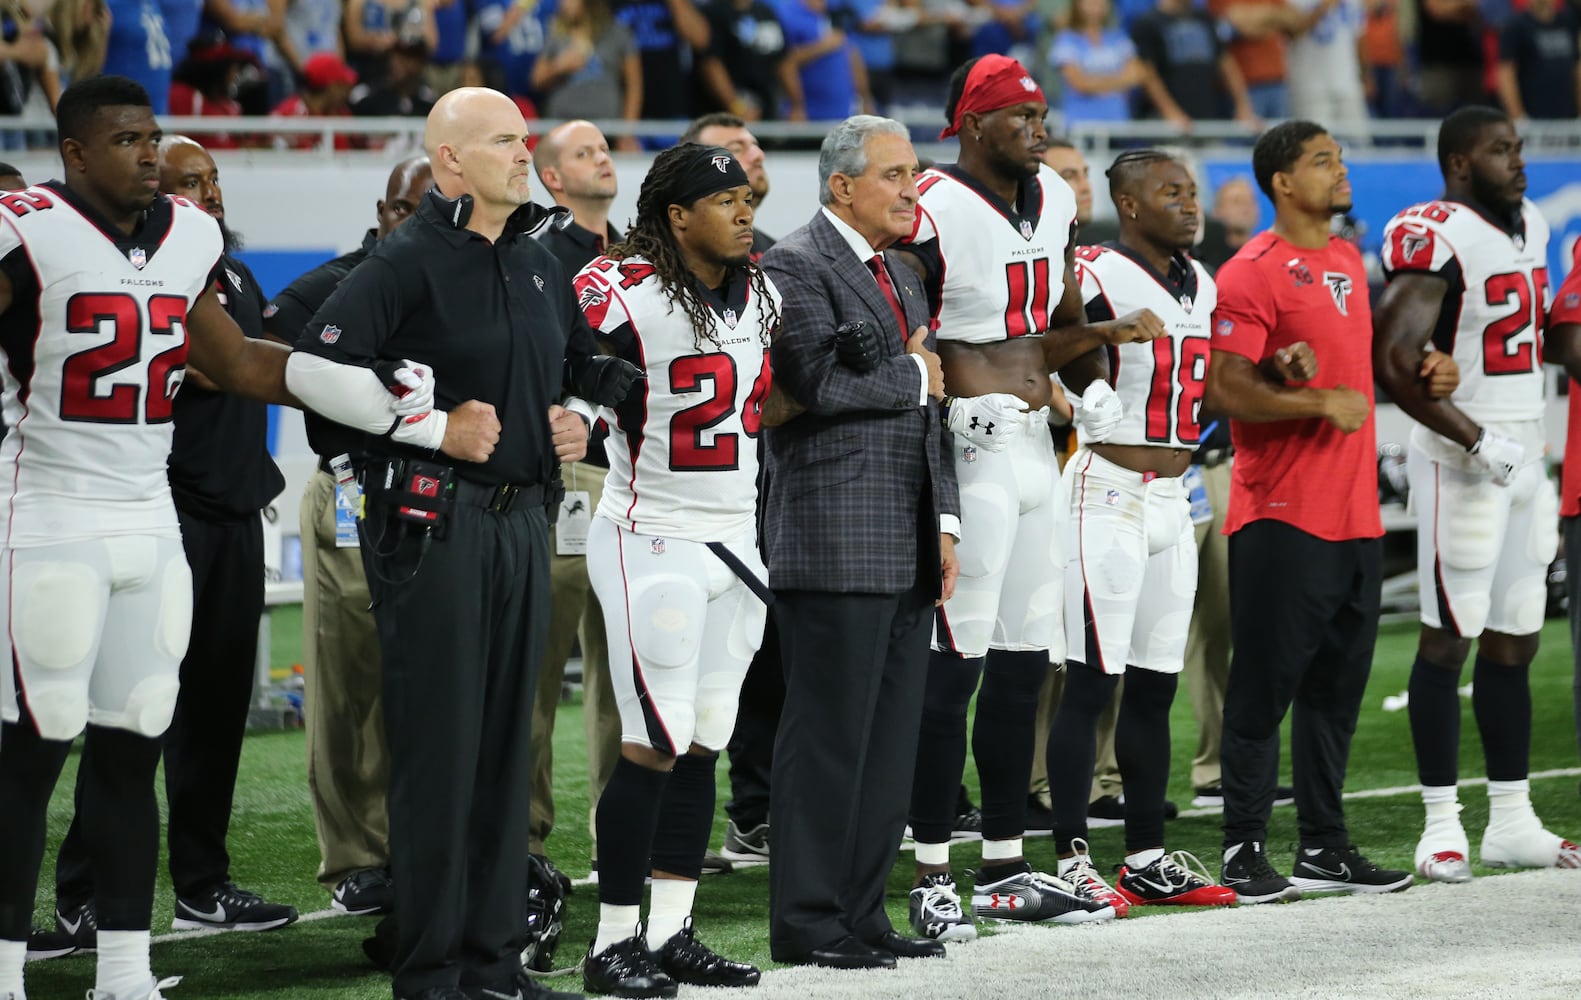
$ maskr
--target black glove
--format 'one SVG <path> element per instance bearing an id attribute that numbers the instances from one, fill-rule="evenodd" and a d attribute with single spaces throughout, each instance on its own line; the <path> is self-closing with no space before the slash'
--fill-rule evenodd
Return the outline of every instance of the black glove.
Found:
<path id="1" fill-rule="evenodd" d="M 834 343 L 838 361 L 847 368 L 860 374 L 870 372 L 877 367 L 881 358 L 879 334 L 864 321 L 842 323 L 835 331 Z"/>
<path id="2" fill-rule="evenodd" d="M 642 369 L 620 358 L 604 355 L 591 358 L 585 366 L 578 388 L 578 396 L 597 405 L 615 407 L 625 400 L 635 382 L 644 376 Z"/>

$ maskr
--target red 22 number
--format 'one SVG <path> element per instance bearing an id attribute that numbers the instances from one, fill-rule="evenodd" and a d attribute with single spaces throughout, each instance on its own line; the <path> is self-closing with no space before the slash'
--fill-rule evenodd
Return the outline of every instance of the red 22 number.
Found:
<path id="1" fill-rule="evenodd" d="M 107 393 L 100 392 L 97 382 L 137 364 L 142 355 L 143 322 L 139 304 L 132 296 L 119 293 L 79 293 L 66 302 L 66 326 L 69 334 L 101 335 L 104 323 L 110 323 L 114 336 L 110 342 L 75 353 L 63 364 L 60 412 L 62 420 L 97 423 L 136 424 L 141 416 L 145 424 L 171 421 L 178 372 L 184 371 L 187 353 L 185 326 L 187 301 L 181 296 L 155 295 L 148 302 L 148 333 L 155 337 L 175 339 L 175 344 L 146 362 L 148 394 L 140 413 L 139 400 L 143 390 L 135 384 L 114 384 Z"/>

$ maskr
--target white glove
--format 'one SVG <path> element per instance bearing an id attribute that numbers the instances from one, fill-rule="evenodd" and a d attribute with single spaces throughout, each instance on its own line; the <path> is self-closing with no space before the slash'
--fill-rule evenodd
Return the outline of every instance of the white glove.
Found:
<path id="1" fill-rule="evenodd" d="M 1108 382 L 1100 379 L 1091 382 L 1078 401 L 1073 400 L 1073 419 L 1084 439 L 1089 442 L 1102 442 L 1119 426 L 1123 416 L 1123 409 L 1120 399 Z"/>
<path id="2" fill-rule="evenodd" d="M 1497 485 L 1508 487 L 1524 464 L 1525 450 L 1522 444 L 1511 438 L 1483 427 L 1477 440 L 1468 451 L 1474 463 L 1490 474 Z"/>
<path id="3" fill-rule="evenodd" d="M 1007 393 L 990 393 L 982 396 L 956 397 L 949 400 L 947 426 L 950 431 L 964 438 L 973 445 L 993 452 L 1002 451 L 1025 426 L 1026 402 L 1016 395 Z"/>
<path id="4" fill-rule="evenodd" d="M 433 409 L 435 390 L 435 381 L 431 370 L 413 361 L 403 359 L 401 366 L 394 371 L 394 379 L 407 390 L 398 394 L 393 409 L 398 416 L 405 418 L 425 414 Z"/>

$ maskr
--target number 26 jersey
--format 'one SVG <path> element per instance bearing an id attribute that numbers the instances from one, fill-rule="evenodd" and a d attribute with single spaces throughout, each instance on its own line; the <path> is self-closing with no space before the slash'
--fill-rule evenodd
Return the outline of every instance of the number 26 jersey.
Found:
<path id="1" fill-rule="evenodd" d="M 0 196 L 0 266 L 12 286 L 11 305 L 0 318 L 4 417 L 8 429 L 0 455 L 0 487 L 7 495 L 0 504 L 4 545 L 26 547 L 118 534 L 179 534 L 166 467 L 173 437 L 173 402 L 186 370 L 188 310 L 214 280 L 223 246 L 217 223 L 186 200 L 158 196 L 131 237 L 120 231 L 64 186 L 53 182 Z"/>
<path id="2" fill-rule="evenodd" d="M 738 270 L 720 293 L 696 287 L 708 307 L 711 329 L 697 332 L 687 311 L 669 298 L 652 264 L 636 255 L 622 260 L 603 256 L 588 264 L 575 279 L 579 305 L 600 344 L 647 373 L 618 408 L 605 446 L 610 469 L 597 513 L 634 532 L 700 541 L 727 541 L 754 533 L 761 410 L 772 382 L 767 348 L 774 330 L 765 327 L 764 316 L 777 317 L 781 298 L 765 276 L 770 301 L 762 301 L 756 284 Z"/>
<path id="3" fill-rule="evenodd" d="M 1445 200 L 1414 205 L 1398 213 L 1385 228 L 1383 261 L 1389 278 L 1412 272 L 1434 274 L 1444 279 L 1447 286 L 1432 339 L 1437 349 L 1452 355 L 1460 370 L 1460 384 L 1452 398 L 1456 406 L 1477 422 L 1513 422 L 1539 420 L 1543 418 L 1542 329 L 1550 295 L 1547 267 L 1549 227 L 1531 200 L 1524 200 L 1514 228 L 1494 222 L 1469 204 Z"/>

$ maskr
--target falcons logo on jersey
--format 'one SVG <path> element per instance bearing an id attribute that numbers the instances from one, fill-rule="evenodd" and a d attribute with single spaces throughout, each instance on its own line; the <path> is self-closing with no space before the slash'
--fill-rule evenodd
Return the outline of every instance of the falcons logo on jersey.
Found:
<path id="1" fill-rule="evenodd" d="M 1421 234 L 1406 232 L 1402 237 L 1400 245 L 1401 256 L 1403 261 L 1410 262 L 1424 249 L 1430 246 L 1431 242 L 1427 236 Z"/>
<path id="2" fill-rule="evenodd" d="M 587 282 L 583 285 L 578 302 L 579 308 L 585 311 L 595 306 L 605 303 L 608 299 L 608 294 L 591 282 Z"/>
<path id="3" fill-rule="evenodd" d="M 1323 276 L 1325 284 L 1329 291 L 1339 312 L 1343 315 L 1348 315 L 1348 299 L 1352 291 L 1353 284 L 1351 278 L 1346 274 L 1338 272 L 1329 272 L 1325 271 Z"/>

